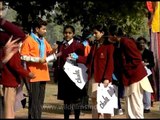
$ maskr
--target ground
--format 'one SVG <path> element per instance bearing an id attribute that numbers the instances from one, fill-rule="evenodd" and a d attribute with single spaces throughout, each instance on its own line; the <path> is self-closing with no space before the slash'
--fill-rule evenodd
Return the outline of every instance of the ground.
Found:
<path id="1" fill-rule="evenodd" d="M 52 82 L 48 83 L 47 82 L 46 89 L 46 94 L 44 104 L 42 116 L 42 119 L 63 119 L 63 112 L 62 108 L 63 102 L 59 100 L 57 100 L 57 84 L 56 84 Z M 160 108 L 160 103 L 159 101 L 155 101 L 157 102 L 154 102 L 152 109 L 151 107 L 151 112 L 149 113 L 145 113 L 144 115 L 146 120 L 147 119 L 156 119 L 160 118 L 160 111 L 159 106 Z M 17 111 L 16 112 L 16 118 L 19 119 L 27 119 L 27 113 L 28 111 L 27 106 L 28 106 L 27 104 L 25 109 L 22 108 Z M 89 119 L 93 118 L 91 116 L 91 110 L 87 110 L 82 112 L 85 114 L 81 114 L 80 119 Z M 111 118 L 115 119 L 124 119 L 126 118 L 125 115 L 116 115 Z M 124 102 L 123 98 L 121 102 L 122 103 L 122 107 L 124 110 Z M 74 118 L 73 114 L 72 116 L 71 114 L 70 118 Z M 24 92 L 26 92 L 25 87 L 24 88 Z"/>

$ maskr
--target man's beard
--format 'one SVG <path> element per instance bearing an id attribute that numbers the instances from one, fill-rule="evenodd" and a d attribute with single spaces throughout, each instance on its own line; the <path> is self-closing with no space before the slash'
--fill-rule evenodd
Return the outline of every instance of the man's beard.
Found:
<path id="1" fill-rule="evenodd" d="M 46 35 L 45 34 L 41 35 L 43 34 L 38 34 L 39 39 L 40 38 L 42 38 Z"/>

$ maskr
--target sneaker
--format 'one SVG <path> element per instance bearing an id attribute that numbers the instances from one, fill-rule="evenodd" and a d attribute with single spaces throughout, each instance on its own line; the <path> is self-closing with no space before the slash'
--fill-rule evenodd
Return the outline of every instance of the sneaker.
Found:
<path id="1" fill-rule="evenodd" d="M 118 115 L 123 115 L 123 110 L 122 109 L 118 109 Z"/>
<path id="2" fill-rule="evenodd" d="M 151 101 L 151 107 L 153 107 L 153 101 Z"/>

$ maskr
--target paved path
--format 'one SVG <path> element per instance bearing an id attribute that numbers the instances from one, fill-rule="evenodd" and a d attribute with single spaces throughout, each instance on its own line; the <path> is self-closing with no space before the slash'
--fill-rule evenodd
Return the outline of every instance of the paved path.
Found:
<path id="1" fill-rule="evenodd" d="M 52 83 L 48 83 L 46 87 L 46 93 L 44 107 L 42 115 L 42 119 L 63 119 L 63 112 L 62 108 L 63 102 L 59 100 L 58 101 L 56 97 L 57 91 L 57 85 Z M 154 104 L 152 108 L 151 107 L 151 112 L 149 113 L 145 113 L 144 115 L 146 119 L 159 119 L 160 117 L 160 109 L 159 111 L 160 102 L 154 102 Z M 27 107 L 24 109 L 20 109 L 20 110 L 16 112 L 16 118 L 18 119 L 22 118 L 23 119 L 27 119 L 27 114 L 28 110 Z M 83 111 L 84 114 L 81 114 L 80 119 L 89 119 L 93 118 L 91 116 L 91 110 L 86 110 L 88 111 Z M 116 115 L 111 118 L 115 119 L 119 119 L 117 118 L 123 119 L 127 118 L 124 116 L 126 115 Z M 122 108 L 124 108 L 124 102 L 122 99 Z M 70 118 L 74 118 L 73 114 L 72 116 L 71 114 Z M 25 89 L 24 90 L 25 92 Z"/>

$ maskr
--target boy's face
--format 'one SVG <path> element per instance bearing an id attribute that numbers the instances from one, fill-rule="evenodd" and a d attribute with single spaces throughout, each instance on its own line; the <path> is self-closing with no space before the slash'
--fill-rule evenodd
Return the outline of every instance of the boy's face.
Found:
<path id="1" fill-rule="evenodd" d="M 2 0 L 1 2 L 0 0 L 0 18 L 2 18 L 6 16 L 8 10 L 8 6 L 3 4 Z"/>
<path id="2" fill-rule="evenodd" d="M 47 31 L 46 26 L 42 25 L 39 29 L 37 26 L 36 31 L 37 35 L 40 37 L 44 37 L 46 35 Z"/>

